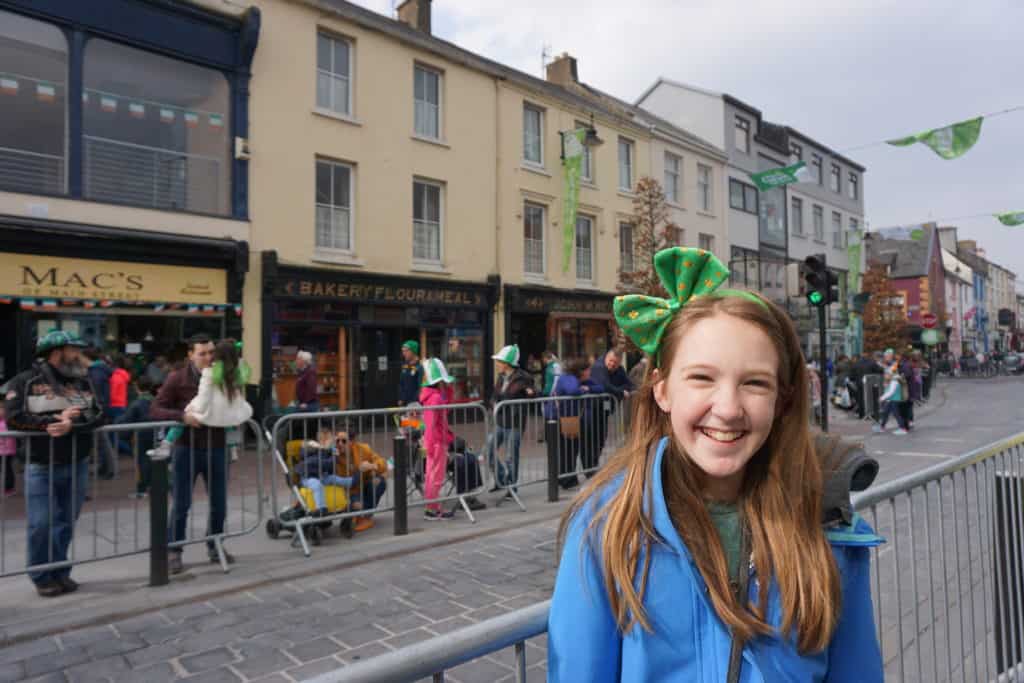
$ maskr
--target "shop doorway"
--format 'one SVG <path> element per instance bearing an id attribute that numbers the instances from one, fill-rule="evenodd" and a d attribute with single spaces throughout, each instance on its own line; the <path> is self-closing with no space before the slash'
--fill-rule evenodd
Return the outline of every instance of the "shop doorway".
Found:
<path id="1" fill-rule="evenodd" d="M 357 381 L 356 396 L 359 408 L 368 409 L 395 407 L 398 401 L 398 387 L 402 365 L 401 346 L 405 339 L 419 339 L 419 331 L 413 328 L 361 328 L 358 337 L 358 349 L 355 360 Z"/>

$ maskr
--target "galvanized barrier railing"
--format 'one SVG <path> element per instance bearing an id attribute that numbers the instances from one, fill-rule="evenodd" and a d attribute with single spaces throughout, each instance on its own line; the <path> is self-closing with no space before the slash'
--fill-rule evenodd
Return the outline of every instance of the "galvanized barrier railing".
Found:
<path id="1" fill-rule="evenodd" d="M 490 414 L 481 402 L 429 406 L 290 414 L 276 420 L 268 436 L 291 506 L 279 506 L 278 485 L 271 486 L 271 504 L 276 516 L 267 521 L 267 534 L 275 539 L 282 530 L 293 533 L 293 541 L 308 557 L 311 553 L 310 545 L 320 545 L 324 531 L 337 521 L 343 534 L 351 536 L 353 520 L 391 511 L 396 535 L 407 533 L 409 507 L 443 509 L 443 503 L 454 503 L 475 523 L 472 499 L 486 487 L 483 478 L 466 478 L 466 470 L 479 468 L 478 457 L 490 431 Z M 445 452 L 444 470 L 436 493 L 429 488 L 439 479 L 428 471 L 433 459 L 429 458 L 425 446 L 432 416 L 445 413 L 450 432 L 466 444 L 465 453 Z M 390 459 L 387 472 L 374 474 L 368 486 L 359 462 L 368 459 L 367 452 Z M 324 458 L 311 457 L 312 467 L 302 465 L 303 457 L 309 457 L 317 444 L 323 449 Z M 317 510 L 309 499 L 322 495 L 325 509 Z M 331 487 L 341 487 L 345 492 L 335 499 Z M 386 484 L 389 475 L 393 483 Z"/>
<path id="2" fill-rule="evenodd" d="M 872 550 L 872 596 L 887 680 L 1019 682 L 1024 674 L 1024 437 L 1022 433 L 905 477 L 870 489 L 853 497 L 854 505 L 888 542 Z M 549 602 L 544 602 L 319 676 L 314 683 L 402 683 L 432 676 L 435 682 L 444 682 L 445 671 L 513 646 L 515 670 L 513 681 L 526 681 L 526 641 L 546 633 Z"/>
<path id="3" fill-rule="evenodd" d="M 625 419 L 622 402 L 612 395 L 602 393 L 509 400 L 497 403 L 493 410 L 493 429 L 488 438 L 483 454 L 495 483 L 495 489 L 505 489 L 508 497 L 522 509 L 527 509 L 518 493 L 518 488 L 548 483 L 548 500 L 557 501 L 559 487 L 572 490 L 579 481 L 579 476 L 589 477 L 600 465 L 604 457 L 623 444 Z"/>
<path id="4" fill-rule="evenodd" d="M 166 583 L 166 552 L 197 543 L 211 544 L 225 572 L 229 569 L 222 541 L 254 531 L 264 518 L 264 440 L 257 424 L 251 420 L 238 429 L 229 451 L 212 451 L 214 444 L 195 443 L 191 431 L 185 431 L 172 458 L 174 471 L 192 492 L 197 472 L 223 472 L 224 492 L 208 490 L 207 503 L 188 495 L 189 509 L 180 513 L 178 525 L 168 525 L 168 498 L 173 489 L 168 480 L 168 462 L 153 461 L 145 452 L 161 440 L 166 430 L 178 422 L 152 422 L 103 426 L 82 441 L 72 438 L 69 458 L 60 457 L 56 443 L 43 432 L 0 432 L 0 438 L 15 439 L 20 455 L 0 457 L 0 468 L 13 468 L 16 457 L 29 474 L 15 483 L 23 498 L 0 497 L 0 576 L 28 573 L 38 576 L 84 563 L 106 560 L 160 550 L 163 560 L 151 582 Z M 98 444 L 109 444 L 113 451 L 131 456 L 131 469 L 119 468 L 107 477 L 100 477 Z M 54 523 L 71 525 L 66 557 L 60 558 L 62 543 L 50 543 L 49 536 Z M 233 451 L 237 456 L 238 464 L 230 465 Z M 64 506 L 65 498 L 73 504 L 69 509 Z M 199 519 L 206 521 L 205 528 L 200 528 Z"/>

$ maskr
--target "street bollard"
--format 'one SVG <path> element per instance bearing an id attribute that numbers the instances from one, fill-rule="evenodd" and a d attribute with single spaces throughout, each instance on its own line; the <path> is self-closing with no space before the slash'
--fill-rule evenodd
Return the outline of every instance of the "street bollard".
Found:
<path id="1" fill-rule="evenodd" d="M 168 464 L 169 456 L 151 458 L 152 467 L 149 499 L 150 519 L 150 572 L 149 585 L 153 587 L 162 586 L 169 584 L 168 561 Z"/>
<path id="2" fill-rule="evenodd" d="M 560 443 L 559 424 L 558 420 L 547 420 L 545 423 L 545 437 L 547 448 L 548 502 L 557 502 L 559 499 L 559 447 Z"/>
<path id="3" fill-rule="evenodd" d="M 1021 512 L 1024 490 L 1021 477 L 1006 471 L 995 473 L 995 529 L 995 551 L 993 559 L 994 584 L 996 588 L 994 598 L 994 632 L 996 663 L 996 672 L 1001 674 L 1017 668 L 1019 657 L 1014 654 L 1024 652 L 1024 634 L 1020 629 L 1022 615 L 1020 597 L 1024 592 L 1024 569 L 1022 565 L 1020 541 L 1021 535 Z"/>
<path id="4" fill-rule="evenodd" d="M 409 459 L 407 439 L 402 435 L 396 435 L 393 444 L 393 481 L 394 496 L 393 535 L 408 535 L 407 480 Z"/>

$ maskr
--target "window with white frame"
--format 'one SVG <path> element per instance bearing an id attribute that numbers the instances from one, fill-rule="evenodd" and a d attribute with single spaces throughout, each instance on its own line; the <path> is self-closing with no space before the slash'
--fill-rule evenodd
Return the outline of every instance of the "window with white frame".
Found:
<path id="1" fill-rule="evenodd" d="M 790 145 L 791 152 L 791 156 L 797 161 L 803 161 L 803 150 L 801 145 L 795 142 Z"/>
<path id="2" fill-rule="evenodd" d="M 841 178 L 841 172 L 839 164 L 831 164 L 830 169 L 830 177 L 829 186 L 832 191 L 839 194 L 841 190 L 840 184 Z"/>
<path id="3" fill-rule="evenodd" d="M 849 198 L 855 200 L 859 199 L 859 178 L 856 172 L 850 172 L 848 176 L 848 192 Z"/>
<path id="4" fill-rule="evenodd" d="M 417 64 L 414 68 L 414 107 L 415 133 L 420 136 L 432 139 L 441 139 L 441 94 L 442 76 L 439 72 Z"/>
<path id="5" fill-rule="evenodd" d="M 440 265 L 442 257 L 442 201 L 443 190 L 440 184 L 423 180 L 415 180 L 413 184 L 413 261 Z"/>
<path id="6" fill-rule="evenodd" d="M 837 248 L 841 248 L 844 246 L 843 241 L 843 237 L 842 218 L 840 212 L 832 212 L 832 224 L 833 246 Z"/>
<path id="7" fill-rule="evenodd" d="M 583 149 L 581 161 L 581 179 L 589 182 L 593 182 L 595 178 L 594 160 L 592 147 L 588 145 L 583 145 Z M 587 129 L 591 126 L 584 122 L 577 121 L 575 124 L 576 129 Z"/>
<path id="8" fill-rule="evenodd" d="M 316 233 L 315 246 L 319 249 L 339 250 L 349 252 L 353 249 L 352 204 L 353 167 L 343 163 L 318 159 L 316 163 Z"/>
<path id="9" fill-rule="evenodd" d="M 714 251 L 714 236 L 702 233 L 699 233 L 698 245 L 700 249 L 712 252 Z"/>
<path id="10" fill-rule="evenodd" d="M 682 159 L 678 156 L 666 151 L 664 161 L 664 188 L 665 196 L 667 201 L 675 204 L 681 204 L 681 199 L 680 191 L 682 168 Z"/>
<path id="11" fill-rule="evenodd" d="M 622 222 L 619 227 L 620 267 L 623 272 L 633 272 L 635 263 L 634 254 L 634 245 L 633 224 Z"/>
<path id="12" fill-rule="evenodd" d="M 703 164 L 697 164 L 698 174 L 697 182 L 698 194 L 698 209 L 704 212 L 711 212 L 713 203 L 712 171 L 711 167 Z"/>
<path id="13" fill-rule="evenodd" d="M 823 161 L 821 156 L 817 154 L 812 154 L 811 169 L 813 179 L 817 184 L 822 185 L 823 181 Z"/>
<path id="14" fill-rule="evenodd" d="M 351 116 L 351 43 L 344 39 L 320 32 L 317 38 L 317 107 L 347 116 Z"/>
<path id="15" fill-rule="evenodd" d="M 523 214 L 524 224 L 524 273 L 542 276 L 545 272 L 544 235 L 545 231 L 546 208 L 542 205 L 525 202 Z"/>
<path id="16" fill-rule="evenodd" d="M 791 200 L 791 215 L 792 233 L 795 235 L 800 236 L 804 235 L 803 218 L 803 204 L 802 199 L 794 197 Z"/>
<path id="17" fill-rule="evenodd" d="M 627 191 L 632 191 L 633 185 L 634 148 L 633 142 L 624 138 L 619 138 L 618 143 L 619 185 L 619 189 Z"/>
<path id="18" fill-rule="evenodd" d="M 685 229 L 680 227 L 676 226 L 668 228 L 668 232 L 666 236 L 668 241 L 667 247 L 678 246 L 685 246 Z"/>
<path id="19" fill-rule="evenodd" d="M 736 149 L 741 152 L 746 154 L 750 154 L 750 120 L 739 116 L 735 116 L 735 135 L 734 140 Z"/>
<path id="20" fill-rule="evenodd" d="M 543 137 L 544 113 L 542 109 L 528 104 L 524 104 L 523 117 L 523 160 L 527 163 L 543 167 Z"/>
<path id="21" fill-rule="evenodd" d="M 755 186 L 747 184 L 735 179 L 729 178 L 729 191 L 730 207 L 742 211 L 756 215 L 758 214 L 758 192 Z"/>
<path id="22" fill-rule="evenodd" d="M 593 227 L 593 219 L 587 216 L 579 215 L 576 220 L 576 273 L 578 281 L 589 283 L 593 281 L 594 246 Z"/>
<path id="23" fill-rule="evenodd" d="M 813 218 L 814 240 L 822 242 L 824 241 L 824 230 L 823 207 L 814 204 L 813 209 Z"/>

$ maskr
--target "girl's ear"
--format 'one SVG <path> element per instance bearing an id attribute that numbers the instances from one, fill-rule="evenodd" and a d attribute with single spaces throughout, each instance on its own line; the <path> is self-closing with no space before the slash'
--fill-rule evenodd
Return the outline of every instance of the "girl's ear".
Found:
<path id="1" fill-rule="evenodd" d="M 671 406 L 671 402 L 667 394 L 667 387 L 665 379 L 659 368 L 655 368 L 650 371 L 650 375 L 653 386 L 653 392 L 655 400 L 661 410 L 666 413 L 670 412 Z"/>

